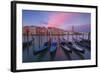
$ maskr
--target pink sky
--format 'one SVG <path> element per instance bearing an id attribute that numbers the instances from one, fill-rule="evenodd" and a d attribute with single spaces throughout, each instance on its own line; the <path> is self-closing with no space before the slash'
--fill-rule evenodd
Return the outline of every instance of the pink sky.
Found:
<path id="1" fill-rule="evenodd" d="M 57 13 L 53 14 L 49 16 L 48 27 L 60 27 L 58 26 L 63 25 L 64 22 L 70 19 L 71 15 L 69 14 L 63 13 L 55 14 Z"/>

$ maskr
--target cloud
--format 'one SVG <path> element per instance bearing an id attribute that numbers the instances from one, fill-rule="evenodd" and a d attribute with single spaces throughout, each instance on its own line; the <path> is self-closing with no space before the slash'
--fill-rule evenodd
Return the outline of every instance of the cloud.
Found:
<path id="1" fill-rule="evenodd" d="M 48 25 L 46 26 L 51 27 L 59 27 L 59 26 L 64 24 L 62 23 L 66 23 L 64 22 L 70 19 L 69 18 L 71 17 L 71 14 L 65 13 L 55 13 L 49 16 L 49 18 Z"/>

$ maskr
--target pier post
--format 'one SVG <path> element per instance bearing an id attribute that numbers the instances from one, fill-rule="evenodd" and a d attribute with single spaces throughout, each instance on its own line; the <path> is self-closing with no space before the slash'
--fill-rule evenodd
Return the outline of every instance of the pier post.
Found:
<path id="1" fill-rule="evenodd" d="M 76 34 L 76 38 L 78 41 L 78 34 Z"/>
<path id="2" fill-rule="evenodd" d="M 67 41 L 69 41 L 69 32 L 67 32 Z"/>
<path id="3" fill-rule="evenodd" d="M 90 31 L 88 34 L 88 40 L 90 40 Z"/>
<path id="4" fill-rule="evenodd" d="M 35 39 L 34 34 L 31 34 L 32 38 L 32 48 L 33 46 L 32 50 L 34 54 L 35 43 Z"/>
<path id="5" fill-rule="evenodd" d="M 73 37 L 74 33 L 75 35 L 74 30 L 74 26 L 72 26 L 72 42 L 73 40 L 74 35 Z"/>
<path id="6" fill-rule="evenodd" d="M 26 30 L 27 42 L 27 54 L 29 54 L 29 28 L 26 29 Z"/>
<path id="7" fill-rule="evenodd" d="M 82 33 L 83 37 L 84 40 L 84 33 Z"/>
<path id="8" fill-rule="evenodd" d="M 39 29 L 39 49 L 40 47 L 40 27 Z"/>

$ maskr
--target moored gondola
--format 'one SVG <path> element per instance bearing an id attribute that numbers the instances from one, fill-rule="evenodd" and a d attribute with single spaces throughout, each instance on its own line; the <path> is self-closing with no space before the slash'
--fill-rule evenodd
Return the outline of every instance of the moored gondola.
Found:
<path id="1" fill-rule="evenodd" d="M 49 48 L 51 59 L 52 60 L 53 60 L 56 54 L 57 46 L 57 42 L 51 42 L 50 48 Z"/>
<path id="2" fill-rule="evenodd" d="M 43 46 L 41 47 L 39 48 L 41 49 L 35 49 L 34 51 L 34 55 L 36 55 L 43 52 L 43 51 L 47 51 L 50 45 L 50 42 L 45 42 Z"/>
<path id="3" fill-rule="evenodd" d="M 32 40 L 28 42 L 23 42 L 23 49 L 24 51 L 26 47 L 27 48 L 32 45 L 33 40 Z"/>
<path id="4" fill-rule="evenodd" d="M 78 46 L 75 42 L 72 42 L 72 46 L 75 47 L 74 50 L 84 53 L 85 52 L 85 48 L 84 50 L 83 48 Z"/>
<path id="5" fill-rule="evenodd" d="M 66 52 L 72 53 L 72 50 L 66 45 L 66 41 L 65 43 L 64 41 L 60 43 L 61 48 Z"/>
<path id="6" fill-rule="evenodd" d="M 75 43 L 70 42 L 66 42 L 66 44 L 71 50 L 83 53 L 86 51 L 83 49 L 82 49 L 74 44 Z"/>
<path id="7" fill-rule="evenodd" d="M 80 47 L 88 48 L 90 51 L 91 47 L 91 44 L 88 43 L 88 44 L 82 40 L 78 41 L 75 39 L 73 39 L 77 45 L 82 46 Z"/>
<path id="8" fill-rule="evenodd" d="M 80 47 L 76 45 L 77 44 L 73 42 L 75 41 L 66 41 L 66 45 L 72 50 L 83 53 L 86 51 Z M 64 40 L 65 40 L 65 39 L 64 38 Z"/>

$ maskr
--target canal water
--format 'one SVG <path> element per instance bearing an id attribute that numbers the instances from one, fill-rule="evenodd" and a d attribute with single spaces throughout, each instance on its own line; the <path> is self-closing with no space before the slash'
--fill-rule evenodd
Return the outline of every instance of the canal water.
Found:
<path id="1" fill-rule="evenodd" d="M 81 46 L 80 48 L 85 50 L 85 52 L 83 53 L 78 51 L 72 50 L 72 54 L 71 52 L 67 52 L 64 50 L 63 49 L 63 48 L 59 46 L 59 42 L 61 42 L 61 40 L 65 40 L 67 42 L 73 42 L 73 39 L 71 38 L 74 38 L 78 40 L 79 42 L 80 40 L 80 38 L 88 39 L 88 37 L 86 34 L 85 36 L 79 35 L 78 36 L 74 35 L 71 35 L 67 36 L 30 36 L 26 37 L 28 36 L 23 36 L 23 44 L 24 42 L 28 42 L 32 41 L 31 42 L 30 46 L 29 44 L 28 47 L 24 47 L 22 53 L 22 57 L 23 55 L 22 60 L 24 63 L 33 62 L 37 62 L 52 61 L 62 61 L 67 60 L 65 61 L 72 60 L 83 60 L 90 59 L 91 57 L 91 50 L 90 50 L 87 48 Z M 52 42 L 56 42 L 57 44 L 57 48 L 55 52 L 53 53 L 56 53 L 51 56 L 50 50 L 49 49 L 51 48 L 46 48 L 48 49 L 41 52 L 37 53 L 39 54 L 34 54 L 34 51 L 38 51 L 44 48 L 41 48 L 44 46 L 45 42 L 48 42 L 51 38 Z M 53 49 L 52 47 L 51 49 Z"/>

